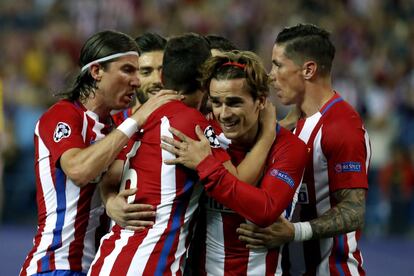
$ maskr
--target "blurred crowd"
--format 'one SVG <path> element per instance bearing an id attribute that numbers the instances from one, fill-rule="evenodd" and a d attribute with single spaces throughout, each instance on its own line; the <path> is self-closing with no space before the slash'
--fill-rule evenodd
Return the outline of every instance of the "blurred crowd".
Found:
<path id="1" fill-rule="evenodd" d="M 202 34 L 219 34 L 233 41 L 240 49 L 256 51 L 270 70 L 271 49 L 277 33 L 285 26 L 305 22 L 317 24 L 331 31 L 337 50 L 333 72 L 334 88 L 362 114 L 371 139 L 372 153 L 365 233 L 370 237 L 394 234 L 414 236 L 414 166 L 411 160 L 414 156 L 414 59 L 414 29 L 409 27 L 414 24 L 414 4 L 412 0 L 255 0 L 90 0 L 1 0 L 0 5 L 0 128 L 0 149 L 2 156 L 0 163 L 0 176 L 3 182 L 0 186 L 0 202 L 3 206 L 2 223 L 30 223 L 34 225 L 36 221 L 33 130 L 38 117 L 57 99 L 54 95 L 64 89 L 79 68 L 76 63 L 81 45 L 88 36 L 97 31 L 105 29 L 116 29 L 127 33 L 134 37 L 146 31 L 153 31 L 165 36 L 169 36 L 190 31 Z M 278 105 L 279 118 L 288 110 Z"/>

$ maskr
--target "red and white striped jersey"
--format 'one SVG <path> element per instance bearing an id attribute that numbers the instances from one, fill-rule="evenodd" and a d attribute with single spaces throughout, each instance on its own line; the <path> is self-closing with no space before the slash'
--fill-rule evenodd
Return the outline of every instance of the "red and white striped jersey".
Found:
<path id="1" fill-rule="evenodd" d="M 268 154 L 262 179 L 259 185 L 260 190 L 250 186 L 247 192 L 231 191 L 238 203 L 230 204 L 238 213 L 227 207 L 225 202 L 231 197 L 223 190 L 213 192 L 206 186 L 210 194 L 225 204 L 219 203 L 211 197 L 206 197 L 204 206 L 205 212 L 205 221 L 200 222 L 197 230 L 204 229 L 198 232 L 204 244 L 194 246 L 201 254 L 201 260 L 195 260 L 191 270 L 196 271 L 196 275 L 275 275 L 279 262 L 279 249 L 263 250 L 247 249 L 245 243 L 240 241 L 236 232 L 241 223 L 251 223 L 243 217 L 259 222 L 263 220 L 267 220 L 266 224 L 271 224 L 284 212 L 286 218 L 290 216 L 292 205 L 292 200 L 299 186 L 307 160 L 307 152 L 305 144 L 285 129 L 279 127 L 276 140 Z M 235 165 L 240 164 L 246 153 L 247 148 L 236 148 L 230 144 L 228 151 Z M 242 186 L 242 182 L 235 180 L 233 176 L 231 180 L 223 178 L 221 185 L 226 186 L 233 182 L 237 186 Z M 267 195 L 261 198 L 260 194 Z M 239 204 L 245 207 L 240 208 Z M 257 201 L 252 199 L 257 197 Z"/>
<path id="2" fill-rule="evenodd" d="M 126 108 L 128 109 L 121 110 L 111 115 L 113 121 L 115 125 L 115 126 L 119 126 L 121 123 L 132 115 L 132 108 Z"/>
<path id="3" fill-rule="evenodd" d="M 33 242 L 34 246 L 28 255 L 21 270 L 20 275 L 27 275 L 56 270 L 67 270 L 87 272 L 94 257 L 99 239 L 107 230 L 106 226 L 108 222 L 95 182 L 81 188 L 77 186 L 68 178 L 60 167 L 59 160 L 63 153 L 72 148 L 84 148 L 101 139 L 110 131 L 112 126 L 100 122 L 98 115 L 88 110 L 78 102 L 71 102 L 63 99 L 51 107 L 39 120 L 36 126 L 34 138 L 35 150 L 35 163 L 38 215 L 38 229 Z M 100 232 L 98 226 L 105 226 Z"/>
<path id="4" fill-rule="evenodd" d="M 198 207 L 199 197 L 202 191 L 201 185 L 197 183 L 198 179 L 196 172 L 179 165 L 165 165 L 164 160 L 176 158 L 173 154 L 161 149 L 160 144 L 160 136 L 173 137 L 169 130 L 170 125 L 192 138 L 197 139 L 194 126 L 199 125 L 204 131 L 205 135 L 209 138 L 213 154 L 223 162 L 229 160 L 227 153 L 221 148 L 212 128 L 202 114 L 195 109 L 189 107 L 179 101 L 173 101 L 164 105 L 153 112 L 140 132 L 133 137 L 132 146 L 127 152 L 121 185 L 121 189 L 138 188 L 137 193 L 129 198 L 129 202 L 150 204 L 156 207 L 156 218 L 152 227 L 140 232 L 129 231 L 115 224 L 110 233 L 103 238 L 97 255 L 88 274 L 91 275 L 182 275 L 184 267 L 187 249 L 190 242 L 195 222 L 194 216 Z"/>
<path id="5" fill-rule="evenodd" d="M 309 221 L 320 216 L 337 204 L 331 194 L 339 189 L 368 188 L 367 175 L 371 153 L 368 134 L 364 128 L 362 120 L 355 110 L 339 96 L 337 92 L 323 107 L 320 111 L 308 118 L 300 120 L 294 133 L 309 145 L 312 156 L 306 168 L 302 185 L 300 189 L 298 203 L 293 216 L 293 221 Z M 302 243 L 291 243 L 284 248 L 282 263 L 284 272 L 289 272 L 293 275 L 361 275 L 366 274 L 362 268 L 362 256 L 357 244 L 360 237 L 360 231 L 355 231 L 346 234 L 324 239 L 306 241 Z"/>

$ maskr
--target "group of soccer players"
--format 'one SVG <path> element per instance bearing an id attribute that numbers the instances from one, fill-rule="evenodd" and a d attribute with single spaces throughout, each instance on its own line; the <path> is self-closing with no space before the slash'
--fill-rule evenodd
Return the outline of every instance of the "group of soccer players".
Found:
<path id="1" fill-rule="evenodd" d="M 331 68 L 335 50 L 326 31 L 311 24 L 301 24 L 283 29 L 276 38 L 272 53 L 272 70 L 268 75 L 259 57 L 249 51 L 239 51 L 226 39 L 212 35 L 206 37 L 191 33 L 166 39 L 156 34 L 146 33 L 135 40 L 125 34 L 114 31 L 103 31 L 91 36 L 83 46 L 79 61 L 81 68 L 74 85 L 64 94 L 65 98 L 54 105 L 40 118 L 35 131 L 38 228 L 33 247 L 23 265 L 20 275 L 280 275 L 364 275 L 362 256 L 357 245 L 364 219 L 370 149 L 368 137 L 358 113 L 331 87 Z M 268 101 L 269 83 L 273 85 L 280 103 L 296 106 L 292 117 L 277 123 L 274 106 Z"/>

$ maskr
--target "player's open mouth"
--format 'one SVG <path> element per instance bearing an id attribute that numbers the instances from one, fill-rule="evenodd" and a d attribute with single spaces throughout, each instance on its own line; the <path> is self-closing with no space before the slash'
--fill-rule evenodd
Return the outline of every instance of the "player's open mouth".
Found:
<path id="1" fill-rule="evenodd" d="M 223 131 L 227 130 L 228 131 L 233 129 L 238 123 L 238 121 L 233 121 L 231 122 L 221 122 L 221 124 Z"/>

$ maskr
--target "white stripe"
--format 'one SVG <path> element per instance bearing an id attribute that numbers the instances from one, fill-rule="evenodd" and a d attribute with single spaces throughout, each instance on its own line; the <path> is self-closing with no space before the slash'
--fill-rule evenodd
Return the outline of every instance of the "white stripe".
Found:
<path id="1" fill-rule="evenodd" d="M 287 245 L 289 249 L 289 261 L 291 264 L 295 264 L 290 267 L 290 273 L 293 275 L 301 275 L 305 272 L 306 268 L 304 253 L 303 248 L 303 243 L 292 242 Z M 304 123 L 303 127 L 298 134 L 298 129 L 295 129 L 294 132 L 303 142 L 308 143 L 308 142 L 313 131 L 322 116 L 322 115 L 319 111 L 313 115 L 307 118 Z M 315 140 L 312 148 L 315 150 Z M 314 156 L 311 157 L 314 158 Z"/>
<path id="2" fill-rule="evenodd" d="M 368 170 L 370 162 L 371 154 L 372 154 L 371 149 L 370 141 L 368 133 L 364 127 L 363 128 L 365 132 L 364 135 L 366 150 L 366 155 L 367 153 L 366 160 L 366 174 L 368 174 Z"/>
<path id="3" fill-rule="evenodd" d="M 316 205 L 317 217 L 320 216 L 331 208 L 329 192 L 328 164 L 327 159 L 322 150 L 322 146 L 321 142 L 322 138 L 322 131 L 323 127 L 322 125 L 315 137 L 313 145 L 313 171 L 315 187 L 315 193 Z M 333 238 L 329 238 L 325 239 L 319 239 L 320 248 L 321 262 L 317 268 L 317 275 L 330 275 L 329 268 L 329 257 L 331 253 L 333 245 Z"/>
<path id="4" fill-rule="evenodd" d="M 96 188 L 92 197 L 89 215 L 88 225 L 86 231 L 84 241 L 84 245 L 82 263 L 82 271 L 88 271 L 92 261 L 94 259 L 96 251 L 96 243 L 95 239 L 96 235 L 96 230 L 100 225 L 100 220 L 105 211 L 100 196 L 99 190 L 100 189 Z"/>
<path id="5" fill-rule="evenodd" d="M 329 193 L 328 164 L 327 159 L 322 150 L 321 139 L 322 141 L 322 127 L 318 131 L 313 144 L 313 171 L 315 187 L 315 192 L 317 215 L 318 217 L 330 209 L 331 207 L 329 199 L 330 198 Z"/>
<path id="6" fill-rule="evenodd" d="M 247 275 L 249 276 L 262 275 L 266 275 L 266 261 L 267 249 L 251 249 L 250 251 L 249 249 L 249 254 L 247 268 Z"/>
<path id="7" fill-rule="evenodd" d="M 49 158 L 50 154 L 39 134 L 39 123 L 37 123 L 35 131 L 35 135 L 38 136 L 38 143 L 39 163 L 38 167 L 41 187 L 44 198 L 46 212 L 53 210 L 51 214 L 47 213 L 46 216 L 45 226 L 36 252 L 34 252 L 33 257 L 27 269 L 27 274 L 30 275 L 37 273 L 37 264 L 38 260 L 45 256 L 48 246 L 52 243 L 53 239 L 53 229 L 55 228 L 57 216 L 55 211 L 57 206 L 56 194 L 54 189 L 53 180 L 51 175 L 50 166 L 50 162 Z"/>
<path id="8" fill-rule="evenodd" d="M 77 206 L 79 199 L 80 188 L 75 185 L 70 179 L 66 178 L 65 189 L 65 200 L 66 198 L 65 207 L 64 222 L 62 226 L 62 231 L 61 235 L 62 239 L 62 246 L 55 250 L 55 263 L 56 269 L 65 269 L 69 268 L 69 264 L 68 260 L 69 254 L 69 249 L 70 243 L 74 241 L 75 229 L 75 224 L 77 213 Z"/>
<path id="9" fill-rule="evenodd" d="M 208 275 L 218 276 L 223 275 L 224 271 L 225 257 L 225 253 L 223 225 L 223 219 L 221 213 L 216 211 L 212 211 L 206 210 L 206 217 L 207 218 L 206 225 L 207 226 L 206 233 L 206 253 L 205 268 Z"/>
<path id="10" fill-rule="evenodd" d="M 86 114 L 94 120 L 94 125 L 92 129 L 96 136 L 95 141 L 98 141 L 104 138 L 106 136 L 101 132 L 103 128 L 104 130 L 105 125 L 99 121 L 99 116 L 95 113 L 91 111 L 87 110 L 89 111 L 86 111 Z"/>
<path id="11" fill-rule="evenodd" d="M 185 262 L 181 262 L 182 257 L 187 253 L 187 246 L 186 242 L 189 231 L 190 223 L 198 207 L 199 203 L 200 196 L 203 191 L 203 188 L 198 182 L 194 187 L 185 215 L 184 220 L 184 224 L 181 228 L 180 232 L 179 241 L 177 246 L 177 250 L 175 254 L 175 259 L 171 266 L 171 272 L 173 275 L 178 272 L 179 268 L 183 271 Z M 183 264 L 182 268 L 179 264 Z"/>
<path id="12" fill-rule="evenodd" d="M 86 138 L 88 126 L 88 122 L 86 112 L 84 112 L 83 115 L 83 123 L 82 130 L 81 134 L 83 138 L 83 142 L 86 143 Z"/>
<path id="13" fill-rule="evenodd" d="M 120 238 L 115 241 L 115 245 L 114 248 L 109 255 L 108 255 L 104 258 L 102 267 L 99 273 L 100 276 L 110 275 L 112 269 L 114 264 L 117 259 L 117 258 L 124 247 L 128 242 L 129 238 L 134 235 L 134 231 L 126 230 L 121 230 L 120 234 Z M 107 234 L 101 239 L 101 245 L 102 245 L 104 241 L 110 239 L 114 234 L 114 232 L 111 232 Z M 92 267 L 100 257 L 100 250 L 99 250 L 91 266 Z M 91 269 L 88 273 L 89 276 L 91 271 Z"/>
<path id="14" fill-rule="evenodd" d="M 318 112 L 316 113 L 305 120 L 303 128 L 300 131 L 299 136 L 297 133 L 298 129 L 296 128 L 294 131 L 294 132 L 300 139 L 306 143 L 307 143 L 315 127 L 322 115 L 320 112 Z"/>
<path id="15" fill-rule="evenodd" d="M 170 159 L 174 159 L 176 156 L 164 150 L 161 150 L 162 161 L 161 162 L 161 188 L 160 186 L 161 196 L 160 203 L 156 208 L 157 212 L 156 213 L 155 223 L 142 242 L 135 253 L 128 271 L 126 275 L 142 275 L 145 269 L 152 252 L 162 234 L 167 227 L 170 219 L 172 206 L 171 204 L 176 195 L 176 180 L 175 175 L 176 165 L 165 165 L 163 160 Z M 161 120 L 160 131 L 161 136 L 173 137 L 168 129 L 170 125 L 167 117 L 164 116 Z"/>
<path id="16" fill-rule="evenodd" d="M 358 270 L 358 264 L 359 266 L 358 260 L 354 257 L 353 253 L 355 252 L 357 248 L 356 233 L 355 231 L 351 232 L 346 234 L 347 238 L 347 242 L 349 250 L 348 256 L 347 265 L 350 271 L 351 275 L 359 275 Z"/>

